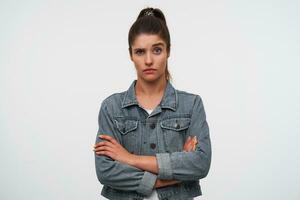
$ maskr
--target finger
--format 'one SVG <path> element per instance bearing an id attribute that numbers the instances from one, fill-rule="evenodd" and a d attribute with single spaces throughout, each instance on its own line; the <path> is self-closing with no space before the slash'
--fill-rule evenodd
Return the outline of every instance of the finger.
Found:
<path id="1" fill-rule="evenodd" d="M 195 135 L 193 138 L 193 150 L 197 149 L 196 148 L 196 144 L 198 143 L 197 138 Z"/>
<path id="2" fill-rule="evenodd" d="M 193 140 L 194 145 L 198 144 L 197 136 L 195 136 Z"/>
<path id="3" fill-rule="evenodd" d="M 187 148 L 188 148 L 189 151 L 191 151 L 195 150 L 195 137 L 194 135 L 191 139 L 190 143 L 189 143 Z"/>
<path id="4" fill-rule="evenodd" d="M 196 145 L 198 143 L 197 136 L 194 136 L 194 144 Z"/>
<path id="5" fill-rule="evenodd" d="M 110 146 L 111 147 L 116 146 L 114 144 L 109 141 L 102 141 L 100 142 L 95 144 L 94 147 L 95 148 L 99 147 L 100 146 Z"/>
<path id="6" fill-rule="evenodd" d="M 113 157 L 113 154 L 109 151 L 104 151 L 106 150 L 102 151 L 94 152 L 98 155 L 103 155 L 107 156 L 111 158 Z"/>
<path id="7" fill-rule="evenodd" d="M 99 151 L 95 152 L 97 155 L 107 155 L 108 152 L 106 151 Z"/>
<path id="8" fill-rule="evenodd" d="M 190 141 L 191 137 L 189 135 L 185 142 L 186 143 Z"/>
<path id="9" fill-rule="evenodd" d="M 114 149 L 108 146 L 101 146 L 94 149 L 95 152 L 104 151 L 108 151 L 112 152 L 113 150 Z"/>
<path id="10" fill-rule="evenodd" d="M 186 143 L 185 150 L 187 151 L 191 151 L 193 147 L 192 141 L 190 141 L 187 145 Z"/>
<path id="11" fill-rule="evenodd" d="M 105 145 L 105 142 L 107 141 L 103 141 L 96 143 L 94 146 L 94 148 L 96 148 L 100 146 Z"/>
<path id="12" fill-rule="evenodd" d="M 185 142 L 184 146 L 188 145 L 191 139 L 191 137 L 189 135 Z"/>
<path id="13" fill-rule="evenodd" d="M 193 145 L 192 144 L 188 146 L 188 152 L 189 152 L 193 150 Z"/>
<path id="14" fill-rule="evenodd" d="M 188 151 L 194 150 L 193 149 L 193 145 L 192 140 L 187 147 Z"/>
<path id="15" fill-rule="evenodd" d="M 183 149 L 187 150 L 188 146 L 189 146 L 191 141 L 190 138 L 186 138 L 188 139 L 186 140 L 184 146 L 183 144 Z"/>
<path id="16" fill-rule="evenodd" d="M 107 135 L 102 134 L 98 136 L 102 139 L 103 139 L 107 140 L 114 144 L 119 144 L 114 138 L 108 135 Z"/>

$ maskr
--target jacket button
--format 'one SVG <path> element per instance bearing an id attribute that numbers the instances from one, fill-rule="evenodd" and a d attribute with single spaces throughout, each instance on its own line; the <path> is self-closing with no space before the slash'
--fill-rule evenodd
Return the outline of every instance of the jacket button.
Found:
<path id="1" fill-rule="evenodd" d="M 153 150 L 154 149 L 156 148 L 156 144 L 155 143 L 151 143 L 150 146 Z"/>
<path id="2" fill-rule="evenodd" d="M 180 128 L 180 124 L 176 123 L 175 126 L 176 129 L 179 129 Z"/>
<path id="3" fill-rule="evenodd" d="M 150 123 L 150 128 L 153 129 L 155 128 L 155 124 L 153 122 L 151 125 Z"/>

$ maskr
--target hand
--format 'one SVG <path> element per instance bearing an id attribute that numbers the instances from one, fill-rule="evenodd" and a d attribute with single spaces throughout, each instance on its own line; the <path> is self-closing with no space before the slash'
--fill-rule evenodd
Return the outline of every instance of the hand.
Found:
<path id="1" fill-rule="evenodd" d="M 108 156 L 114 160 L 116 160 L 126 164 L 129 164 L 132 159 L 134 159 L 134 154 L 129 153 L 127 150 L 112 137 L 108 135 L 103 135 L 103 134 L 99 136 L 100 138 L 105 140 L 106 141 L 102 141 L 94 145 L 94 150 L 97 155 L 103 155 Z"/>
<path id="2" fill-rule="evenodd" d="M 177 184 L 181 182 L 182 181 L 174 180 L 166 180 L 156 179 L 156 181 L 154 187 L 155 188 L 159 188 L 171 185 Z"/>
<path id="3" fill-rule="evenodd" d="M 189 152 L 191 151 L 195 151 L 196 147 L 197 142 L 198 144 L 197 137 L 195 136 L 191 137 L 190 135 L 185 142 L 184 146 L 183 147 L 183 151 Z"/>

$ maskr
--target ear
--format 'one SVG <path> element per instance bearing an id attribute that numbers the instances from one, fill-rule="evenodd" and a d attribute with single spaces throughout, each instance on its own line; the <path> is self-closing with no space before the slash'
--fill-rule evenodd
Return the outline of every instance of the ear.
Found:
<path id="1" fill-rule="evenodd" d="M 132 54 L 130 48 L 128 48 L 129 53 L 131 61 L 133 61 L 132 56 Z"/>

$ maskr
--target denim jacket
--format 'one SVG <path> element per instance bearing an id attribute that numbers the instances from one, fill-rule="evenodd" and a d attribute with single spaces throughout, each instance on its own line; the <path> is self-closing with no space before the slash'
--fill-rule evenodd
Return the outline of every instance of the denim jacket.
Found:
<path id="1" fill-rule="evenodd" d="M 98 179 L 103 186 L 101 194 L 108 199 L 123 200 L 129 200 L 131 199 L 140 200 L 152 193 L 157 178 L 165 180 L 172 179 L 179 180 L 180 183 L 156 189 L 160 200 L 183 200 L 189 198 L 198 196 L 202 194 L 199 180 L 207 176 L 210 167 L 211 159 L 211 145 L 208 126 L 204 109 L 201 97 L 197 95 L 175 89 L 168 80 L 167 85 L 163 97 L 160 103 L 153 111 L 150 115 L 139 105 L 135 95 L 135 85 L 137 80 L 134 80 L 127 91 L 119 93 L 114 93 L 102 101 L 98 119 L 99 128 L 97 134 L 96 143 L 100 142 L 99 134 L 106 134 L 112 136 L 124 147 L 131 153 L 138 155 L 147 155 L 156 156 L 159 171 L 157 175 L 114 160 L 107 156 L 95 154 L 95 160 L 96 172 Z M 198 142 L 195 151 L 187 152 L 183 152 L 183 146 L 188 136 L 193 136 L 197 136 Z"/>

